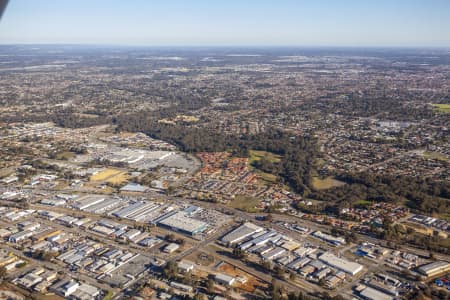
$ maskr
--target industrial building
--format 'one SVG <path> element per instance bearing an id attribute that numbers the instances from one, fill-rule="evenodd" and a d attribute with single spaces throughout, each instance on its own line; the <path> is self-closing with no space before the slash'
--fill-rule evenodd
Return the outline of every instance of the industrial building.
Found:
<path id="1" fill-rule="evenodd" d="M 399 296 L 399 292 L 397 288 L 393 286 L 387 285 L 381 282 L 375 280 L 371 280 L 367 282 L 367 285 L 373 288 L 382 292 L 390 295 L 395 297 Z"/>
<path id="2" fill-rule="evenodd" d="M 102 214 L 106 212 L 116 208 L 122 205 L 123 205 L 123 201 L 120 199 L 115 199 L 109 198 L 111 199 L 104 199 L 104 200 L 97 203 L 86 208 L 82 209 L 88 212 L 98 214 Z"/>
<path id="3" fill-rule="evenodd" d="M 192 293 L 193 291 L 193 287 L 191 286 L 172 281 L 171 283 L 170 281 L 170 286 L 176 289 L 180 290 L 184 292 L 187 292 Z"/>
<path id="4" fill-rule="evenodd" d="M 235 278 L 231 276 L 224 274 L 220 273 L 215 275 L 215 281 L 219 284 L 227 286 L 231 286 L 235 282 Z"/>
<path id="5" fill-rule="evenodd" d="M 188 217 L 184 212 L 179 211 L 161 219 L 158 221 L 158 225 L 168 228 L 175 231 L 181 232 L 186 234 L 193 235 L 198 234 L 206 230 L 209 225 L 205 222 Z"/>
<path id="6" fill-rule="evenodd" d="M 324 233 L 320 231 L 317 231 L 312 234 L 313 236 L 323 240 L 335 246 L 339 246 L 347 244 L 346 243 L 345 238 L 341 237 L 336 237 L 329 234 Z"/>
<path id="7" fill-rule="evenodd" d="M 319 258 L 321 261 L 327 264 L 344 272 L 353 276 L 362 271 L 363 267 L 363 266 L 357 263 L 346 260 L 335 255 L 329 252 L 324 252 Z"/>
<path id="8" fill-rule="evenodd" d="M 420 266 L 417 270 L 418 270 L 418 272 L 428 277 L 432 277 L 440 275 L 450 271 L 450 263 L 443 261 L 437 261 L 424 265 Z"/>
<path id="9" fill-rule="evenodd" d="M 163 251 L 166 253 L 172 253 L 179 249 L 181 247 L 177 244 L 175 243 L 171 243 L 166 246 L 165 246 Z"/>
<path id="10" fill-rule="evenodd" d="M 146 192 L 149 188 L 136 183 L 128 183 L 127 185 L 123 186 L 120 190 L 120 191 L 125 192 L 141 193 Z"/>
<path id="11" fill-rule="evenodd" d="M 246 222 L 237 228 L 222 237 L 221 242 L 225 244 L 235 244 L 259 232 L 263 231 L 263 228 L 253 224 L 253 223 Z"/>
<path id="12" fill-rule="evenodd" d="M 371 300 L 391 300 L 394 298 L 393 297 L 380 291 L 370 287 L 366 287 L 360 292 L 360 296 L 364 299 Z"/>
<path id="13" fill-rule="evenodd" d="M 178 268 L 182 274 L 183 273 L 189 272 L 194 270 L 194 264 L 190 262 L 184 261 L 180 261 L 178 264 Z"/>
<path id="14" fill-rule="evenodd" d="M 149 214 L 160 208 L 160 205 L 156 203 L 152 202 L 144 201 L 140 201 L 131 204 L 113 213 L 114 216 L 121 218 L 125 218 L 137 221 L 143 221 L 148 218 Z"/>
<path id="15" fill-rule="evenodd" d="M 72 206 L 77 209 L 82 210 L 84 210 L 89 207 L 99 203 L 105 200 L 105 197 L 101 196 L 87 195 L 88 196 L 83 196 L 77 199 Z"/>

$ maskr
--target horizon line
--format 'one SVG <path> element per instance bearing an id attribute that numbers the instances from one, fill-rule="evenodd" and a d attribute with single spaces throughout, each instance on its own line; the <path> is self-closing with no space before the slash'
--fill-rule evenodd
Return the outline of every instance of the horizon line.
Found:
<path id="1" fill-rule="evenodd" d="M 325 45 L 303 44 L 281 44 L 277 45 L 263 44 L 131 44 L 109 43 L 52 43 L 48 42 L 36 43 L 4 43 L 0 42 L 0 47 L 5 46 L 70 46 L 93 47 L 110 47 L 147 48 L 308 48 L 315 49 L 319 48 L 338 49 L 409 49 L 450 50 L 450 46 L 422 45 Z"/>

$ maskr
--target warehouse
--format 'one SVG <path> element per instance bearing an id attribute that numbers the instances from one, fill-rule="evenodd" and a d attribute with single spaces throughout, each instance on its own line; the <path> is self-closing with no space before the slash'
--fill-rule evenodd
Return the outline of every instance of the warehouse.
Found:
<path id="1" fill-rule="evenodd" d="M 346 243 L 345 238 L 341 237 L 337 237 L 324 233 L 321 232 L 321 231 L 317 231 L 313 233 L 313 237 L 314 236 L 327 242 L 333 245 L 338 246 L 345 245 Z"/>
<path id="2" fill-rule="evenodd" d="M 125 192 L 129 192 L 142 193 L 147 191 L 148 189 L 148 187 L 140 185 L 141 184 L 133 183 L 128 183 L 128 184 L 121 188 L 120 191 Z"/>
<path id="3" fill-rule="evenodd" d="M 100 290 L 94 286 L 83 283 L 71 294 L 71 298 L 78 299 L 96 299 L 100 294 Z"/>
<path id="4" fill-rule="evenodd" d="M 222 237 L 221 242 L 225 244 L 234 244 L 239 242 L 245 239 L 246 238 L 251 236 L 256 233 L 263 231 L 263 228 L 248 222 L 246 222 L 240 226 L 229 233 Z"/>
<path id="5" fill-rule="evenodd" d="M 422 266 L 418 268 L 418 272 L 428 277 L 431 277 L 443 274 L 444 273 L 450 271 L 450 263 L 443 261 L 437 261 Z"/>
<path id="6" fill-rule="evenodd" d="M 41 204 L 52 206 L 62 206 L 66 204 L 66 201 L 62 199 L 43 199 L 42 201 L 41 199 Z"/>
<path id="7" fill-rule="evenodd" d="M 158 238 L 154 237 L 148 237 L 139 241 L 138 244 L 142 246 L 148 247 L 152 247 L 160 243 L 162 240 Z"/>
<path id="8" fill-rule="evenodd" d="M 189 293 L 193 292 L 193 288 L 194 287 L 190 286 L 176 282 L 170 282 L 170 286 L 174 288 L 185 292 L 189 292 Z"/>
<path id="9" fill-rule="evenodd" d="M 190 262 L 186 261 L 180 261 L 178 264 L 178 269 L 179 269 L 181 273 L 186 273 L 194 270 L 194 264 Z"/>
<path id="10" fill-rule="evenodd" d="M 166 253 L 172 253 L 179 249 L 181 247 L 178 244 L 174 243 L 170 243 L 170 245 L 169 243 L 166 247 L 165 246 L 163 251 Z"/>
<path id="11" fill-rule="evenodd" d="M 149 202 L 147 202 L 142 208 L 128 215 L 127 218 L 137 221 L 141 221 L 146 218 L 147 218 L 150 213 L 154 211 L 158 208 L 160 207 L 160 205 L 155 203 Z"/>
<path id="12" fill-rule="evenodd" d="M 393 297 L 375 289 L 370 287 L 366 287 L 365 289 L 361 291 L 360 295 L 363 299 L 372 300 L 391 300 L 394 298 Z"/>
<path id="13" fill-rule="evenodd" d="M 230 286 L 235 282 L 235 278 L 231 276 L 224 274 L 218 273 L 220 274 L 215 275 L 215 281 L 219 284 L 223 285 Z"/>
<path id="14" fill-rule="evenodd" d="M 286 252 L 286 250 L 280 247 L 276 247 L 276 248 L 271 250 L 261 256 L 266 260 L 272 260 L 280 256 Z"/>
<path id="15" fill-rule="evenodd" d="M 114 216 L 121 218 L 137 219 L 141 217 L 142 217 L 143 214 L 147 214 L 152 211 L 158 208 L 159 206 L 160 205 L 152 202 L 136 202 L 118 211 L 113 213 Z"/>
<path id="16" fill-rule="evenodd" d="M 340 258 L 333 254 L 329 252 L 324 252 L 319 258 L 320 260 L 329 265 L 353 276 L 360 272 L 363 269 L 362 265 Z"/>
<path id="17" fill-rule="evenodd" d="M 399 292 L 396 287 L 391 286 L 375 280 L 371 280 L 367 282 L 367 285 L 371 287 L 384 293 L 389 294 L 396 297 L 399 296 Z"/>
<path id="18" fill-rule="evenodd" d="M 17 233 L 16 233 L 10 236 L 8 240 L 13 243 L 17 243 L 30 237 L 35 233 L 31 231 L 22 231 Z"/>
<path id="19" fill-rule="evenodd" d="M 106 219 L 102 219 L 97 222 L 98 226 L 99 225 L 113 229 L 126 230 L 128 226 L 125 224 L 123 224 Z"/>
<path id="20" fill-rule="evenodd" d="M 119 207 L 122 203 L 123 202 L 119 199 L 105 199 L 105 200 L 98 203 L 94 205 L 92 205 L 86 209 L 83 209 L 86 211 L 97 214 L 102 214 L 115 208 Z"/>
<path id="21" fill-rule="evenodd" d="M 39 213 L 38 214 L 43 217 L 48 219 L 48 220 L 52 221 L 62 216 L 63 216 L 63 214 L 49 211 L 39 211 Z"/>
<path id="22" fill-rule="evenodd" d="M 92 231 L 94 231 L 98 233 L 106 235 L 110 235 L 114 233 L 116 231 L 113 229 L 102 226 L 94 226 L 92 229 Z"/>
<path id="23" fill-rule="evenodd" d="M 202 221 L 201 221 L 187 217 L 184 212 L 178 212 L 174 214 L 162 219 L 158 221 L 158 225 L 177 231 L 181 232 L 186 234 L 193 235 L 203 232 L 208 226 L 208 224 Z"/>
<path id="24" fill-rule="evenodd" d="M 79 209 L 79 210 L 83 210 L 89 207 L 99 203 L 105 200 L 106 199 L 104 197 L 96 196 L 89 195 L 91 196 L 84 196 L 77 199 L 73 205 L 73 207 Z"/>
<path id="25" fill-rule="evenodd" d="M 122 238 L 126 239 L 131 240 L 141 234 L 141 231 L 140 231 L 136 229 L 132 229 L 130 230 L 124 234 L 123 233 Z"/>

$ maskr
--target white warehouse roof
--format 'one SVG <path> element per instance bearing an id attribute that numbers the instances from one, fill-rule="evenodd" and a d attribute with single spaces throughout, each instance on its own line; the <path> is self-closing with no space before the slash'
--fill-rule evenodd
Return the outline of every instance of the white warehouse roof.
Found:
<path id="1" fill-rule="evenodd" d="M 222 237 L 221 241 L 224 243 L 232 243 L 230 244 L 236 243 L 254 234 L 263 230 L 263 228 L 256 225 L 252 223 L 247 222 Z"/>
<path id="2" fill-rule="evenodd" d="M 340 258 L 333 254 L 329 252 L 324 252 L 319 258 L 320 260 L 329 265 L 347 273 L 353 275 L 355 275 L 360 272 L 363 268 L 360 264 L 346 260 L 342 258 Z"/>
<path id="3" fill-rule="evenodd" d="M 202 221 L 198 220 L 188 217 L 185 213 L 180 211 L 163 219 L 158 222 L 161 225 L 177 230 L 191 234 L 199 233 L 203 231 L 207 228 L 208 224 Z"/>

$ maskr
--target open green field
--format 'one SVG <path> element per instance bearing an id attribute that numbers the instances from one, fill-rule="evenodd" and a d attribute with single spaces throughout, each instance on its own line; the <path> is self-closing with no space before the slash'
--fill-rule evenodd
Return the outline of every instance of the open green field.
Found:
<path id="1" fill-rule="evenodd" d="M 281 156 L 270 152 L 265 151 L 253 150 L 249 150 L 249 158 L 248 165 L 249 163 L 249 168 L 254 170 L 254 172 L 258 175 L 262 182 L 263 183 L 277 183 L 277 176 L 269 173 L 264 172 L 260 170 L 254 168 L 252 165 L 255 161 L 259 161 L 263 158 L 267 159 L 268 161 L 272 163 L 276 163 L 281 161 Z"/>
<path id="2" fill-rule="evenodd" d="M 61 152 L 56 155 L 56 159 L 59 160 L 69 160 L 75 157 L 75 153 L 67 151 L 63 151 L 65 152 Z"/>
<path id="3" fill-rule="evenodd" d="M 256 206 L 260 203 L 259 199 L 254 197 L 241 195 L 237 195 L 229 204 L 233 208 L 248 212 L 255 212 L 258 210 L 254 207 Z"/>
<path id="4" fill-rule="evenodd" d="M 365 200 L 360 200 L 354 203 L 355 207 L 356 206 L 364 207 L 362 206 L 366 207 L 370 206 L 372 203 L 372 202 Z"/>
<path id="5" fill-rule="evenodd" d="M 0 169 L 0 178 L 2 178 L 12 175 L 14 172 L 14 168 L 2 168 L 4 169 Z"/>
<path id="6" fill-rule="evenodd" d="M 262 180 L 265 182 L 272 183 L 277 183 L 277 176 L 272 174 L 260 171 L 256 171 L 256 173 L 260 178 Z"/>
<path id="7" fill-rule="evenodd" d="M 319 190 L 323 190 L 344 185 L 345 183 L 341 181 L 337 180 L 332 177 L 327 177 L 323 179 L 321 179 L 318 177 L 313 177 L 312 180 L 312 184 L 314 189 Z"/>
<path id="8" fill-rule="evenodd" d="M 249 150 L 249 163 L 252 164 L 252 163 L 261 159 L 264 157 L 265 158 L 269 161 L 273 163 L 279 162 L 281 160 L 281 156 L 270 152 L 255 150 Z"/>
<path id="9" fill-rule="evenodd" d="M 424 158 L 434 159 L 442 161 L 449 161 L 449 158 L 445 155 L 441 153 L 437 152 L 425 151 L 423 155 Z"/>
<path id="10" fill-rule="evenodd" d="M 450 112 L 450 104 L 433 104 L 434 108 L 435 106 L 436 111 L 449 114 Z"/>

